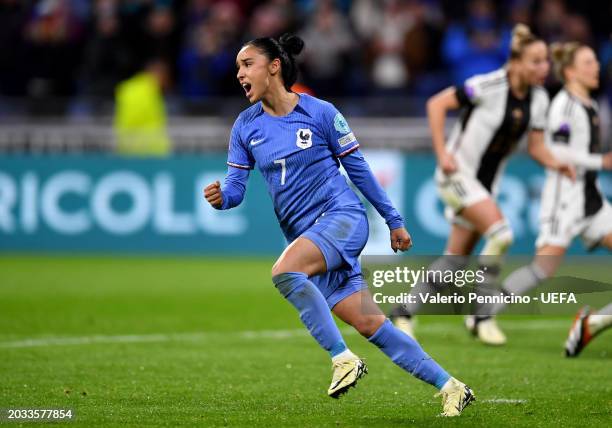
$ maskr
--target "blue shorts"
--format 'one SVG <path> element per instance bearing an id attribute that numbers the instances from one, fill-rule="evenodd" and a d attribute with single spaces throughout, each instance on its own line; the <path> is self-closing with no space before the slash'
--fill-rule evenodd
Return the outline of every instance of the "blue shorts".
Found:
<path id="1" fill-rule="evenodd" d="M 358 258 L 367 242 L 369 231 L 369 226 L 364 206 L 349 206 L 323 213 L 307 231 L 300 236 L 311 240 L 321 250 L 326 262 L 327 272 L 310 278 L 322 293 L 331 309 L 339 302 L 350 295 L 367 287 L 361 275 L 361 267 Z"/>

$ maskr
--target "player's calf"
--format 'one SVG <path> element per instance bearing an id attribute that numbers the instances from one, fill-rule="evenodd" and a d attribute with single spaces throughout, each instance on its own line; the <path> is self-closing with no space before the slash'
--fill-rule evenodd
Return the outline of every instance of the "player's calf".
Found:
<path id="1" fill-rule="evenodd" d="M 307 278 L 306 274 L 299 272 L 288 272 L 274 276 L 273 281 L 276 287 L 286 300 L 290 302 L 299 312 L 300 318 L 311 334 L 323 349 L 329 352 L 332 358 L 348 349 L 336 324 L 329 310 L 326 300 L 316 286 Z"/>
<path id="2" fill-rule="evenodd" d="M 485 244 L 481 252 L 481 255 L 495 257 L 503 256 L 512 244 L 514 240 L 513 232 L 507 220 L 503 219 L 495 223 L 488 228 L 484 235 L 485 240 Z"/>

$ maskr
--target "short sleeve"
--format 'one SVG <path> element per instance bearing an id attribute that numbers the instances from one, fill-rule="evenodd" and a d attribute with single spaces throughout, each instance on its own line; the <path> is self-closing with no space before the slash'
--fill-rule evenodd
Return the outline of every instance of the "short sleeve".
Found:
<path id="1" fill-rule="evenodd" d="M 231 131 L 228 154 L 227 164 L 230 166 L 243 169 L 254 169 L 255 162 L 247 147 L 242 140 L 240 133 L 241 125 L 241 119 L 239 117 L 234 124 Z"/>
<path id="2" fill-rule="evenodd" d="M 324 127 L 327 133 L 327 139 L 329 147 L 333 154 L 339 158 L 345 156 L 354 151 L 360 146 L 355 136 L 344 117 L 333 105 L 330 104 L 323 115 Z"/>
<path id="3" fill-rule="evenodd" d="M 536 89 L 534 94 L 534 98 L 532 107 L 531 118 L 530 122 L 529 129 L 535 131 L 543 131 L 546 129 L 548 108 L 549 108 L 549 99 L 547 93 L 542 89 Z"/>
<path id="4" fill-rule="evenodd" d="M 479 104 L 482 100 L 482 87 L 481 80 L 482 80 L 480 76 L 475 76 L 466 80 L 463 85 L 459 85 L 455 86 L 456 95 L 461 107 L 469 106 L 473 106 Z"/>

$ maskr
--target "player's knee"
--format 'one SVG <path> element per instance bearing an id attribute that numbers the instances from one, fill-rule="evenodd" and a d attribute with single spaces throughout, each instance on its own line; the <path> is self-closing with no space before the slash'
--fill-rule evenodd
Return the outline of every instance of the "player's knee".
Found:
<path id="1" fill-rule="evenodd" d="M 374 315 L 367 315 L 363 314 L 352 322 L 352 326 L 363 336 L 367 338 L 371 337 L 378 330 L 385 320 L 385 316 L 380 314 Z"/>
<path id="2" fill-rule="evenodd" d="M 514 236 L 511 228 L 509 224 L 506 220 L 501 220 L 490 227 L 485 234 L 486 242 L 481 254 L 495 256 L 505 254 L 514 241 Z"/>
<path id="3" fill-rule="evenodd" d="M 273 281 L 274 285 L 282 295 L 286 298 L 297 290 L 300 289 L 304 289 L 305 281 L 307 278 L 305 274 L 298 272 L 286 272 L 271 276 Z"/>
<path id="4" fill-rule="evenodd" d="M 290 259 L 282 256 L 274 263 L 271 270 L 271 274 L 273 277 L 278 275 L 283 274 L 290 272 L 303 272 L 295 263 L 291 263 Z"/>

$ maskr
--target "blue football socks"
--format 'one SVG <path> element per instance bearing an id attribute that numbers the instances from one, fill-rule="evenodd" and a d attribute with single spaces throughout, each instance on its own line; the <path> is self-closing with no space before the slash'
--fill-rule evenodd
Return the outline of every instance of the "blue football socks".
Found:
<path id="1" fill-rule="evenodd" d="M 396 364 L 414 376 L 434 386 L 438 389 L 442 388 L 446 382 L 450 379 L 450 375 L 427 354 L 415 340 L 397 328 L 387 319 L 381 326 L 368 340 L 377 346 Z"/>
<path id="2" fill-rule="evenodd" d="M 273 276 L 272 280 L 278 290 L 299 312 L 300 318 L 311 334 L 317 341 L 321 347 L 328 351 L 332 358 L 337 355 L 348 349 L 335 322 L 325 299 L 319 290 L 308 278 L 306 274 L 299 272 L 288 272 Z"/>

